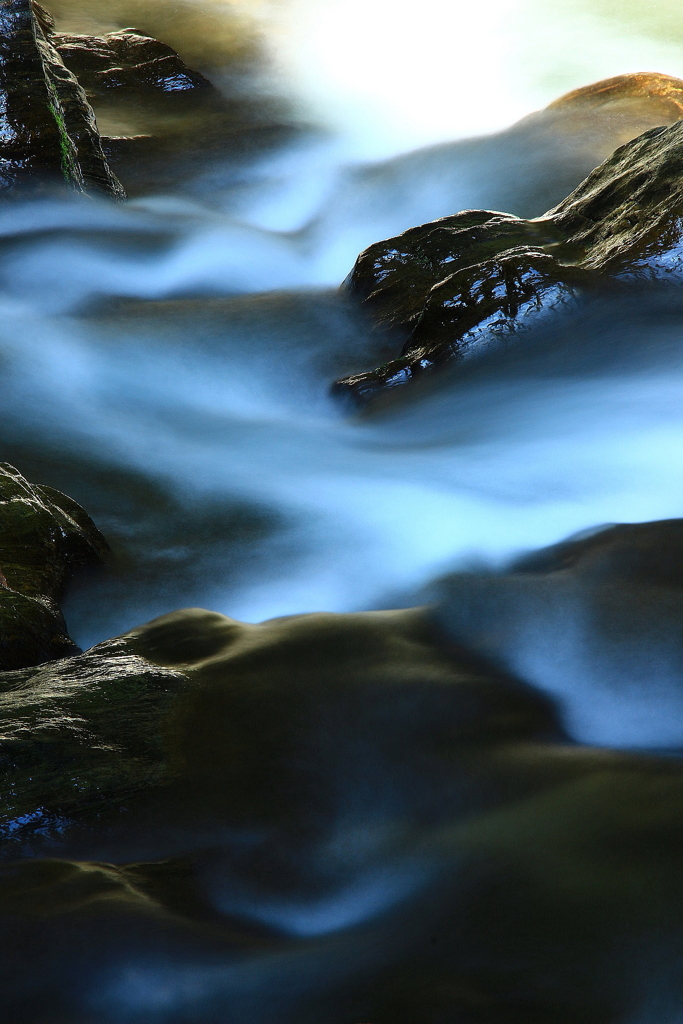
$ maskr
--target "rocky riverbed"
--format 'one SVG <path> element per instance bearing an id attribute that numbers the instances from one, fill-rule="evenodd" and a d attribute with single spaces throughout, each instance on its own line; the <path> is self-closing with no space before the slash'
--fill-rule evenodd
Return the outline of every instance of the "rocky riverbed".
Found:
<path id="1" fill-rule="evenodd" d="M 683 441 L 680 272 L 683 82 L 669 74 L 626 73 L 572 91 L 502 132 L 340 170 L 321 207 L 294 230 L 270 230 L 244 216 L 248 193 L 314 142 L 316 130 L 286 96 L 269 94 L 246 34 L 220 69 L 209 37 L 198 47 L 183 9 L 132 25 L 97 11 L 81 22 L 66 0 L 51 13 L 29 0 L 0 0 L 0 173 L 0 361 L 4 376 L 0 477 L 0 882 L 1 996 L 7 1018 L 32 1024 L 317 1024 L 670 1024 L 683 1014 L 680 803 L 683 799 L 683 526 L 678 452 Z M 336 269 L 352 242 L 373 232 L 341 290 Z"/>

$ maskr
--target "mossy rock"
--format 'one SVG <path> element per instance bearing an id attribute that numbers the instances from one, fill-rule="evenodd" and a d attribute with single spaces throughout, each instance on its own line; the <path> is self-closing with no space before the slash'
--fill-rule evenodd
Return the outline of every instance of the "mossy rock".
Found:
<path id="1" fill-rule="evenodd" d="M 60 182 L 79 192 L 92 190 L 119 199 L 124 197 L 123 189 L 110 170 L 104 155 L 93 111 L 75 76 L 68 70 L 51 42 L 52 20 L 47 11 L 31 0 L 0 0 L 0 93 L 3 99 L 0 117 L 0 191 L 33 189 Z"/>

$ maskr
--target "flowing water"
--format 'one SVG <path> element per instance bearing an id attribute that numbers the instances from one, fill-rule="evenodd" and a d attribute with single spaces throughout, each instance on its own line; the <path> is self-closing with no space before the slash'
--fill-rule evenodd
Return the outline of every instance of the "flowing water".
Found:
<path id="1" fill-rule="evenodd" d="M 538 135 L 505 132 L 510 125 L 568 90 L 623 71 L 654 70 L 683 76 L 683 10 L 672 0 L 492 0 L 481 4 L 428 0 L 405 8 L 385 0 L 117 0 L 104 10 L 95 0 L 54 0 L 59 29 L 75 31 L 107 30 L 133 24 L 171 43 L 229 96 L 249 94 L 289 123 L 288 139 L 191 170 L 172 187 L 144 189 L 124 205 L 72 197 L 8 203 L 0 209 L 0 363 L 3 375 L 1 454 L 31 480 L 59 487 L 85 505 L 117 553 L 115 569 L 76 588 L 65 609 L 71 635 L 84 648 L 174 608 L 199 605 L 250 622 L 290 613 L 408 607 L 422 600 L 431 580 L 450 570 L 503 565 L 514 556 L 599 524 L 683 516 L 683 394 L 682 299 L 672 290 L 598 301 L 548 322 L 512 353 L 489 357 L 372 413 L 352 414 L 328 395 L 333 379 L 382 363 L 393 352 L 337 289 L 363 246 L 425 220 L 474 206 L 537 215 L 566 194 L 605 153 L 589 132 L 563 149 Z M 347 949 L 344 939 L 295 963 L 274 954 L 251 967 L 188 961 L 182 970 L 140 960 L 97 993 L 96 1020 L 166 1020 L 166 1010 L 199 991 L 230 992 L 236 1020 L 272 1024 L 279 1005 L 347 970 L 391 956 L 398 938 L 372 933 Z M 391 865 L 320 901 L 252 908 L 252 916 L 299 938 L 335 934 L 419 890 L 431 870 L 430 851 L 418 863 Z"/>
<path id="2" fill-rule="evenodd" d="M 491 134 L 566 90 L 613 73 L 649 68 L 683 74 L 683 18 L 675 4 L 623 5 L 500 0 L 487 5 L 427 3 L 396 16 L 388 2 L 188 3 L 119 3 L 103 23 L 96 4 L 63 0 L 53 7 L 65 29 L 111 28 L 136 20 L 208 67 L 227 92 L 240 38 L 261 47 L 260 63 L 243 62 L 240 89 L 285 97 L 299 130 L 292 143 L 212 171 L 210 189 L 200 175 L 163 194 L 145 194 L 120 207 L 88 199 L 11 204 L 0 211 L 2 247 L 0 341 L 5 383 L 1 432 L 5 456 L 30 477 L 64 488 L 87 507 L 121 556 L 120 574 L 73 598 L 67 611 L 73 635 L 83 647 L 179 605 L 203 605 L 246 620 L 315 609 L 342 611 L 411 602 L 421 585 L 448 566 L 493 562 L 598 523 L 681 515 L 681 361 L 670 297 L 638 320 L 631 309 L 594 310 L 551 328 L 541 371 L 532 359 L 447 384 L 401 409 L 363 418 L 346 415 L 326 394 L 334 377 L 375 365 L 390 353 L 336 292 L 362 246 L 427 218 L 474 206 L 538 213 L 579 180 L 585 169 L 557 184 L 558 156 L 540 142 L 532 153 Z M 423 164 L 395 158 L 416 145 L 459 139 L 454 148 L 428 150 Z"/>

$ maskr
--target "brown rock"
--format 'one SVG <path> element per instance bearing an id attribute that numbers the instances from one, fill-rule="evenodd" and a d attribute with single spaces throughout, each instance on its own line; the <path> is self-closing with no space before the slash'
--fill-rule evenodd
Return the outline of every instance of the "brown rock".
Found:
<path id="1" fill-rule="evenodd" d="M 677 281 L 683 273 L 680 242 L 683 207 L 683 127 L 680 121 L 669 127 L 651 129 L 616 151 L 564 201 L 541 217 L 529 220 L 487 211 L 466 211 L 408 231 L 399 236 L 373 245 L 360 255 L 345 287 L 360 300 L 381 328 L 394 330 L 405 343 L 400 357 L 373 371 L 338 380 L 333 391 L 361 403 L 438 365 L 474 356 L 497 345 L 506 345 L 552 309 L 577 300 L 583 292 L 614 281 Z M 593 87 L 597 103 L 625 88 L 616 81 Z M 661 85 L 672 105 L 679 103 L 679 92 L 665 79 Z M 568 109 L 579 100 L 570 96 L 562 101 Z M 629 80 L 630 90 L 641 87 Z"/>

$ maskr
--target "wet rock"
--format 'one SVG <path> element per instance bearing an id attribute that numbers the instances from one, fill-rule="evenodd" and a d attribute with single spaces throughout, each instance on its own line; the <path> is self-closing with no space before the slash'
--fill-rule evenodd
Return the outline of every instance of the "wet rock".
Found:
<path id="1" fill-rule="evenodd" d="M 0 464 L 0 650 L 0 669 L 13 669 L 63 657 L 78 651 L 68 636 L 59 605 L 71 575 L 80 567 L 98 563 L 107 553 L 107 545 L 88 516 L 78 504 L 52 488 L 32 485 L 10 466 Z"/>
<path id="2" fill-rule="evenodd" d="M 173 49 L 161 42 L 129 28 L 100 37 L 55 33 L 51 40 L 67 67 L 74 73 L 89 96 L 101 96 L 112 91 L 177 93 L 213 89 L 211 83 L 199 73 L 188 68 Z"/>
<path id="3" fill-rule="evenodd" d="M 172 165 L 187 145 L 196 145 L 208 109 L 214 114 L 225 106 L 218 92 L 203 75 L 187 67 L 175 51 L 163 43 L 130 28 L 100 36 L 52 33 L 50 41 L 69 70 L 76 76 L 88 99 L 106 123 L 125 124 L 130 111 L 134 111 L 131 123 L 138 121 L 141 110 L 149 116 L 141 118 L 150 131 L 140 134 L 105 135 L 102 139 L 103 150 L 119 174 L 132 183 L 141 179 L 158 187 L 163 177 L 172 174 Z M 160 161 L 171 165 L 162 171 Z M 185 123 L 189 118 L 194 124 Z"/>
<path id="4" fill-rule="evenodd" d="M 526 219 L 538 216 L 561 201 L 618 147 L 654 127 L 673 124 L 683 116 L 683 80 L 654 73 L 633 73 L 601 81 L 562 96 L 547 107 L 530 114 L 503 131 L 484 136 L 433 145 L 380 162 L 348 169 L 340 178 L 337 187 L 307 229 L 311 239 L 322 249 L 333 237 L 332 249 L 350 266 L 358 253 L 376 241 L 453 213 L 460 208 L 506 211 Z"/>
<path id="5" fill-rule="evenodd" d="M 683 273 L 680 224 L 683 207 L 683 124 L 679 122 L 670 127 L 653 128 L 616 151 L 564 201 L 541 217 L 527 220 L 489 211 L 466 211 L 414 229 L 368 248 L 359 258 L 345 286 L 370 312 L 379 328 L 392 330 L 405 342 L 400 357 L 370 372 L 344 378 L 336 383 L 333 392 L 361 403 L 448 361 L 473 358 L 490 348 L 510 345 L 520 333 L 556 308 L 569 306 L 587 292 L 605 285 L 628 282 L 678 281 Z"/>
<path id="6" fill-rule="evenodd" d="M 188 66 L 170 45 L 130 27 L 98 36 L 53 31 L 51 41 L 66 66 L 76 75 L 95 111 L 101 128 L 103 149 L 112 168 L 123 181 L 129 194 L 176 187 L 191 188 L 191 179 L 216 172 L 218 185 L 225 187 L 226 163 L 242 159 L 247 151 L 279 144 L 296 130 L 286 104 L 258 95 L 250 97 L 240 85 L 229 81 L 224 68 L 208 67 L 221 83 L 221 91 L 202 73 Z M 255 68 L 243 66 L 245 55 L 233 54 L 235 80 L 255 73 Z M 173 32 L 174 15 L 183 23 L 183 12 L 175 10 L 169 19 L 168 9 L 159 27 Z M 184 33 L 176 24 L 175 35 L 188 36 L 187 25 Z M 150 10 L 146 9 L 143 16 L 150 18 Z M 121 10 L 121 19 L 130 16 Z M 216 189 L 207 182 L 213 195 Z"/>
<path id="7" fill-rule="evenodd" d="M 18 187 L 39 186 L 46 181 L 62 180 L 77 191 L 95 190 L 117 198 L 123 198 L 123 190 L 109 168 L 103 153 L 93 111 L 75 77 L 66 67 L 50 41 L 51 19 L 43 9 L 27 0 L 4 0 L 0 6 L 0 95 L 3 101 L 0 117 L 0 188 L 5 191 Z"/>
<path id="8" fill-rule="evenodd" d="M 113 803 L 117 808 L 138 792 L 166 781 L 172 771 L 163 738 L 163 724 L 178 692 L 188 685 L 186 677 L 176 672 L 163 670 L 134 655 L 123 642 L 107 641 L 81 655 L 75 648 L 59 653 L 76 655 L 35 667 L 4 673 L 0 678 L 0 718 L 3 730 L 0 745 L 0 757 L 5 785 L 0 803 L 0 836 L 3 842 L 20 843 L 33 834 L 58 835 L 76 821 L 91 823 Z"/>

